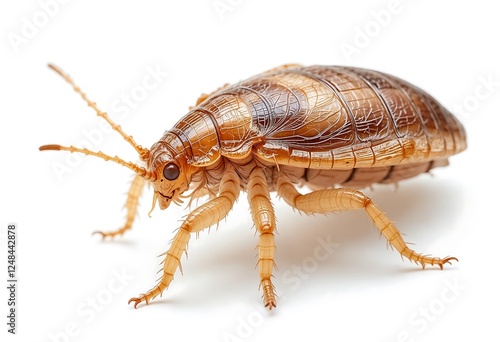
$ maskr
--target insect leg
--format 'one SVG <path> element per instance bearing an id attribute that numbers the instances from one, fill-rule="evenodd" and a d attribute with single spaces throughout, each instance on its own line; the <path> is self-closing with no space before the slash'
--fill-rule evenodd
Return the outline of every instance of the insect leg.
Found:
<path id="1" fill-rule="evenodd" d="M 303 195 L 298 192 L 290 181 L 285 176 L 280 176 L 277 181 L 278 194 L 291 206 L 307 213 L 324 213 L 349 210 L 364 209 L 368 215 L 373 221 L 380 232 L 387 240 L 390 245 L 397 249 L 401 255 L 418 264 L 425 268 L 425 265 L 437 265 L 443 270 L 443 265 L 457 259 L 453 257 L 449 257 L 441 258 L 428 256 L 417 253 L 408 247 L 398 230 L 388 218 L 371 200 L 371 199 L 359 191 L 344 188 L 338 189 L 329 189 L 314 191 L 308 194 Z"/>
<path id="2" fill-rule="evenodd" d="M 275 247 L 274 237 L 275 221 L 275 213 L 271 202 L 265 174 L 261 168 L 255 168 L 250 174 L 248 186 L 248 198 L 253 220 L 260 235 L 258 247 L 259 253 L 258 267 L 261 280 L 260 283 L 263 293 L 265 307 L 271 309 L 276 306 L 275 291 L 274 286 L 271 281 L 272 274 L 272 270 L 275 265 L 274 259 Z"/>
<path id="3" fill-rule="evenodd" d="M 119 229 L 113 231 L 105 232 L 100 231 L 96 231 L 92 234 L 100 234 L 103 239 L 107 237 L 113 238 L 117 235 L 121 235 L 131 228 L 133 222 L 136 216 L 140 196 L 143 190 L 146 183 L 145 179 L 141 175 L 136 175 L 132 183 L 126 200 L 125 207 L 127 211 L 126 220 L 124 226 Z"/>
<path id="4" fill-rule="evenodd" d="M 174 237 L 171 245 L 168 251 L 164 253 L 165 257 L 162 269 L 163 273 L 159 280 L 157 285 L 144 294 L 130 299 L 129 304 L 134 301 L 134 309 L 139 303 L 144 302 L 148 303 L 163 292 L 170 284 L 178 267 L 182 270 L 180 263 L 180 258 L 187 248 L 191 233 L 196 233 L 219 222 L 229 213 L 239 195 L 240 189 L 240 180 L 238 175 L 230 164 L 228 164 L 222 178 L 218 196 L 202 205 L 191 212 L 184 221 Z"/>

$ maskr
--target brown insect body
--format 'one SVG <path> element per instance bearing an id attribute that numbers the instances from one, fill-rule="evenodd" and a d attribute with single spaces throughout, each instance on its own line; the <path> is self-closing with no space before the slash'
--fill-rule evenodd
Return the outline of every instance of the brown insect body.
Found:
<path id="1" fill-rule="evenodd" d="M 193 109 L 148 150 L 138 145 L 88 99 L 66 74 L 56 67 L 50 66 L 68 81 L 87 103 L 135 148 L 147 167 L 142 167 L 105 154 L 71 146 L 43 145 L 40 150 L 64 150 L 92 155 L 121 164 L 136 173 L 126 204 L 128 213 L 125 225 L 119 230 L 99 233 L 104 237 L 122 234 L 131 227 L 136 213 L 138 198 L 147 180 L 154 187 L 153 208 L 158 201 L 160 209 L 165 209 L 173 202 L 179 202 L 186 192 L 191 200 L 209 194 L 209 200 L 191 212 L 181 225 L 165 255 L 162 277 L 154 288 L 129 301 L 135 303 L 148 302 L 163 292 L 173 279 L 191 235 L 219 222 L 228 214 L 242 190 L 247 192 L 252 218 L 259 233 L 258 265 L 265 306 L 276 307 L 275 291 L 271 280 L 274 263 L 274 232 L 276 220 L 269 192 L 274 191 L 295 209 L 311 214 L 364 209 L 380 232 L 401 255 L 416 263 L 442 266 L 457 258 L 450 257 L 440 258 L 420 254 L 409 248 L 392 222 L 362 193 L 354 189 L 377 183 L 392 183 L 447 164 L 447 157 L 466 149 L 465 130 L 454 116 L 424 91 L 400 79 L 378 72 L 357 68 L 326 66 L 304 67 L 285 65 L 231 86 L 227 85 L 209 95 L 202 95 Z M 296 184 L 305 184 L 315 191 L 304 195 L 296 190 Z"/>
<path id="2" fill-rule="evenodd" d="M 215 92 L 185 116 L 152 147 L 152 155 L 158 156 L 166 149 L 184 157 L 187 163 L 200 168 L 209 174 L 207 186 L 216 188 L 221 178 L 213 173 L 220 172 L 220 157 L 233 163 L 243 183 L 247 184 L 249 173 L 256 163 L 267 168 L 268 175 L 279 168 L 294 182 L 306 183 L 314 188 L 338 185 L 359 188 L 376 183 L 392 183 L 427 171 L 434 167 L 447 164 L 446 158 L 465 149 L 466 145 L 464 128 L 454 116 L 424 91 L 400 79 L 378 72 L 363 69 L 328 66 L 286 68 L 271 71 Z M 154 163 L 154 157 L 149 169 L 153 170 L 163 163 Z M 273 177 L 269 176 L 269 186 L 274 189 Z"/>

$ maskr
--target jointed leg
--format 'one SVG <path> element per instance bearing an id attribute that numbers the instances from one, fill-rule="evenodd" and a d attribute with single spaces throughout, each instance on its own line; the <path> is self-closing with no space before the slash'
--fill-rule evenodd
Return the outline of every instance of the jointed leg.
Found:
<path id="1" fill-rule="evenodd" d="M 178 267 L 180 268 L 180 259 L 182 255 L 186 250 L 190 237 L 190 233 L 195 233 L 215 224 L 224 218 L 232 208 L 239 194 L 240 188 L 240 184 L 239 177 L 231 166 L 227 163 L 227 168 L 221 181 L 221 186 L 217 198 L 211 200 L 197 208 L 190 213 L 177 232 L 169 249 L 165 254 L 165 258 L 163 262 L 163 273 L 157 285 L 146 293 L 130 299 L 128 303 L 134 302 L 135 309 L 139 303 L 144 302 L 148 303 L 163 292 L 169 286 Z"/>
<path id="2" fill-rule="evenodd" d="M 424 269 L 426 264 L 437 265 L 442 269 L 444 264 L 457 259 L 453 257 L 440 258 L 427 256 L 417 253 L 406 245 L 399 231 L 379 208 L 375 206 L 369 198 L 359 191 L 348 189 L 332 189 L 320 190 L 304 195 L 300 194 L 286 177 L 280 176 L 277 182 L 278 193 L 291 206 L 307 213 L 326 213 L 330 212 L 360 209 L 364 209 L 380 231 L 391 245 L 397 249 L 401 255 L 416 263 L 420 263 Z"/>
<path id="3" fill-rule="evenodd" d="M 114 231 L 105 232 L 99 231 L 94 232 L 93 234 L 100 234 L 103 239 L 107 237 L 113 238 L 117 235 L 121 235 L 131 228 L 133 222 L 136 216 L 140 196 L 146 182 L 142 176 L 136 175 L 131 185 L 125 205 L 126 211 L 127 209 L 126 221 L 123 227 Z"/>
<path id="4" fill-rule="evenodd" d="M 274 259 L 275 245 L 274 241 L 275 215 L 273 207 L 270 198 L 265 175 L 261 168 L 256 168 L 251 172 L 248 187 L 248 198 L 253 220 L 260 235 L 258 248 L 259 250 L 259 258 L 258 262 L 259 272 L 261 280 L 260 285 L 263 291 L 264 302 L 265 306 L 271 309 L 276 306 L 275 291 L 274 287 L 271 281 L 273 267 L 275 266 Z"/>

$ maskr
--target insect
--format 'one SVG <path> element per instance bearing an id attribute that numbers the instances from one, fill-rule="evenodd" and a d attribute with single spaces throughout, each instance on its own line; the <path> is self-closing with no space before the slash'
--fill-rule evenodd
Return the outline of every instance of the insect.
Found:
<path id="1" fill-rule="evenodd" d="M 172 202 L 179 204 L 183 196 L 192 200 L 208 195 L 208 200 L 187 215 L 165 254 L 160 279 L 152 289 L 130 300 L 134 307 L 143 302 L 147 304 L 170 286 L 192 234 L 216 224 L 227 216 L 242 191 L 246 191 L 253 221 L 258 233 L 258 269 L 264 305 L 270 309 L 277 305 L 272 276 L 275 264 L 275 214 L 269 194 L 274 191 L 292 207 L 308 214 L 363 209 L 381 233 L 401 255 L 422 266 L 437 265 L 442 269 L 443 265 L 457 259 L 453 257 L 438 258 L 420 254 L 408 247 L 397 228 L 371 200 L 358 189 L 377 183 L 394 183 L 447 164 L 447 158 L 466 149 L 466 136 L 462 124 L 432 97 L 422 90 L 398 78 L 379 72 L 353 67 L 284 65 L 233 85 L 226 85 L 210 94 L 203 94 L 189 111 L 149 149 L 140 146 L 89 99 L 65 72 L 54 66 L 48 65 L 73 86 L 74 90 L 136 150 L 145 165 L 141 166 L 106 154 L 72 146 L 44 145 L 39 150 L 62 150 L 90 155 L 117 163 L 136 173 L 125 204 L 128 212 L 124 226 L 116 231 L 98 232 L 104 238 L 122 234 L 132 227 L 141 190 L 148 181 L 154 189 L 151 212 L 158 203 L 161 210 L 167 209 Z M 304 184 L 312 191 L 303 195 L 296 189 Z"/>

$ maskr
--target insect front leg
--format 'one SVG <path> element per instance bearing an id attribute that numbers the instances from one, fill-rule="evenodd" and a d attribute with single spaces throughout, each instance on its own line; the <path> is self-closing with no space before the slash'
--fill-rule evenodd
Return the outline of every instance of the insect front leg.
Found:
<path id="1" fill-rule="evenodd" d="M 107 232 L 97 231 L 92 234 L 100 234 L 103 239 L 107 237 L 113 238 L 117 235 L 121 235 L 130 229 L 136 216 L 140 196 L 143 190 L 146 183 L 145 179 L 141 175 L 136 175 L 132 182 L 127 198 L 125 205 L 127 212 L 125 225 L 119 229 L 112 231 Z"/>
<path id="2" fill-rule="evenodd" d="M 275 288 L 271 281 L 272 274 L 272 270 L 275 265 L 274 258 L 275 251 L 274 232 L 276 220 L 274 210 L 271 202 L 265 174 L 261 168 L 255 168 L 250 174 L 248 186 L 248 198 L 253 220 L 259 233 L 259 245 L 258 243 L 259 257 L 258 263 L 260 278 L 260 288 L 262 288 L 265 307 L 271 308 L 276 307 Z"/>
<path id="3" fill-rule="evenodd" d="M 148 303 L 163 292 L 169 285 L 173 279 L 175 273 L 178 267 L 182 270 L 180 263 L 180 258 L 187 248 L 191 233 L 196 233 L 206 228 L 216 224 L 226 216 L 232 208 L 240 192 L 240 178 L 230 164 L 227 163 L 217 197 L 205 203 L 191 212 L 178 230 L 168 251 L 164 253 L 165 257 L 162 269 L 163 273 L 156 286 L 144 294 L 130 299 L 128 303 L 134 302 L 134 309 L 139 303 L 144 302 Z"/>
<path id="4" fill-rule="evenodd" d="M 301 211 L 308 213 L 326 213 L 331 212 L 364 209 L 368 215 L 373 221 L 380 232 L 387 240 L 390 245 L 397 249 L 401 255 L 418 264 L 422 265 L 423 269 L 427 265 L 437 265 L 443 270 L 443 265 L 457 259 L 453 257 L 449 257 L 441 258 L 428 256 L 417 253 L 408 247 L 398 230 L 388 218 L 370 199 L 360 191 L 348 189 L 329 189 L 314 191 L 308 194 L 301 195 L 286 177 L 280 176 L 277 181 L 278 194 L 291 206 Z"/>

